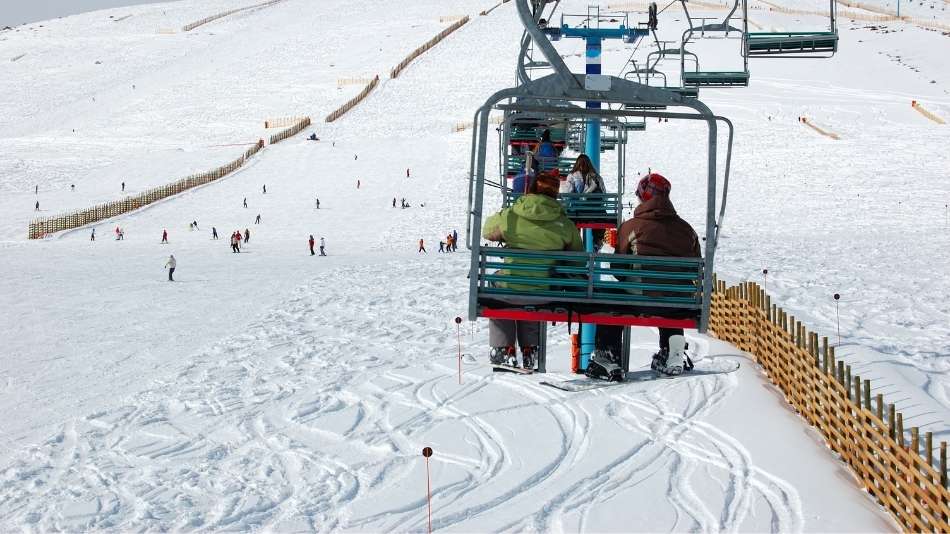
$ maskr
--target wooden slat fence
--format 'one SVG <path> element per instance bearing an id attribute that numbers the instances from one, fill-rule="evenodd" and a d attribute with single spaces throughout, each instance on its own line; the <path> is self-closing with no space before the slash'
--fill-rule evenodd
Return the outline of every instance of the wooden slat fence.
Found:
<path id="1" fill-rule="evenodd" d="M 499 7 L 503 4 L 508 2 L 511 0 L 501 0 L 490 8 L 479 13 L 480 16 L 486 16 Z"/>
<path id="2" fill-rule="evenodd" d="M 912 107 L 921 114 L 925 117 L 934 122 L 942 125 L 947 123 L 940 117 L 921 106 L 919 102 L 913 99 L 912 103 Z"/>
<path id="3" fill-rule="evenodd" d="M 903 426 L 903 417 L 892 404 L 885 404 L 882 394 L 877 394 L 872 404 L 871 382 L 851 373 L 851 366 L 835 358 L 834 347 L 829 347 L 827 338 L 807 330 L 803 324 L 771 301 L 771 297 L 755 283 L 747 282 L 730 287 L 717 279 L 711 308 L 710 329 L 714 336 L 752 355 L 765 371 L 771 381 L 783 392 L 788 403 L 812 426 L 819 430 L 828 445 L 850 468 L 863 485 L 905 530 L 916 532 L 950 532 L 950 493 L 947 489 L 947 442 L 940 442 L 939 459 L 935 462 L 932 433 L 927 431 L 922 444 L 919 427 L 909 428 L 909 442 Z"/>
<path id="4" fill-rule="evenodd" d="M 333 122 L 358 104 L 369 95 L 378 84 L 379 82 L 379 77 L 377 74 L 372 81 L 356 96 L 331 113 L 325 118 L 325 122 Z"/>
<path id="5" fill-rule="evenodd" d="M 228 16 L 241 12 L 257 8 L 268 7 L 284 0 L 268 0 L 268 1 L 258 4 L 230 10 L 213 15 L 185 25 L 182 29 L 182 31 L 187 32 L 203 25 Z"/>
<path id="6" fill-rule="evenodd" d="M 137 195 L 58 216 L 34 220 L 29 225 L 29 239 L 41 239 L 52 233 L 77 228 L 127 213 L 168 197 L 224 177 L 243 166 L 247 159 L 259 152 L 265 146 L 262 138 L 238 158 L 209 172 L 192 175 L 168 184 L 151 189 Z"/>
<path id="7" fill-rule="evenodd" d="M 460 28 L 471 19 L 466 15 L 464 18 L 454 23 L 421 46 L 412 52 L 395 67 L 391 69 L 390 78 L 397 78 L 402 71 L 416 58 L 433 47 L 446 37 Z"/>
<path id="8" fill-rule="evenodd" d="M 297 121 L 290 127 L 275 134 L 270 136 L 269 140 L 269 144 L 274 144 L 284 140 L 300 132 L 311 124 L 311 119 L 308 117 L 297 118 Z"/>

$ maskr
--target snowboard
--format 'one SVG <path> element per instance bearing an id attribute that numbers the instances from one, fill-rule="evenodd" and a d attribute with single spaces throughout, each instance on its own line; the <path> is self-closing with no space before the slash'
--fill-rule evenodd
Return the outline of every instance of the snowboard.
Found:
<path id="1" fill-rule="evenodd" d="M 704 376 L 733 373 L 740 368 L 740 363 L 732 360 L 716 360 L 710 361 L 702 360 L 695 363 L 693 370 L 685 372 L 681 375 L 669 376 L 650 369 L 646 369 L 628 372 L 624 382 L 612 381 L 588 378 L 581 378 L 555 382 L 542 381 L 541 384 L 564 391 L 577 392 L 616 386 L 630 383 L 687 378 L 695 376 Z"/>
<path id="2" fill-rule="evenodd" d="M 534 369 L 527 369 L 519 367 L 515 367 L 510 365 L 504 364 L 490 364 L 493 369 L 493 372 L 511 372 L 521 374 L 529 375 L 534 373 Z"/>

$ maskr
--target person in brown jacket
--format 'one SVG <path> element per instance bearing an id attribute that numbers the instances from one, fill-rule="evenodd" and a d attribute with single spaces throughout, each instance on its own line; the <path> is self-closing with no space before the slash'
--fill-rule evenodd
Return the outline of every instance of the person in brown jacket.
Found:
<path id="1" fill-rule="evenodd" d="M 651 173 L 641 179 L 635 192 L 641 203 L 635 209 L 633 218 L 624 222 L 619 229 L 615 253 L 649 256 L 702 257 L 698 236 L 690 224 L 678 216 L 669 196 L 672 184 L 658 173 Z M 679 374 L 691 367 L 683 350 L 670 351 L 670 339 L 674 336 L 684 336 L 683 328 L 659 328 L 659 341 L 660 351 L 654 355 L 653 368 L 662 373 L 672 375 Z M 599 325 L 595 337 L 595 350 L 591 357 L 592 362 L 597 361 L 601 364 L 613 364 L 607 369 L 616 369 L 619 362 L 623 327 Z M 656 280 L 661 283 L 671 283 L 671 281 Z"/>

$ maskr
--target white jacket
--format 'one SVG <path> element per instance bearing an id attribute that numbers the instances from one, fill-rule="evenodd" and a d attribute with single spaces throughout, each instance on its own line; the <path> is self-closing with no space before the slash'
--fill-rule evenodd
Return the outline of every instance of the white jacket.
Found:
<path id="1" fill-rule="evenodd" d="M 172 268 L 172 269 L 176 268 L 177 264 L 177 262 L 174 256 L 170 256 L 169 260 L 167 261 L 166 266 L 168 268 Z"/>

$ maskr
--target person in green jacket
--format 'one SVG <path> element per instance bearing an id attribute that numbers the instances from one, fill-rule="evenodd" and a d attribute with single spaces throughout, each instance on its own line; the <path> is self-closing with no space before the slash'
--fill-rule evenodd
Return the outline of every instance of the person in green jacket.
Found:
<path id="1" fill-rule="evenodd" d="M 504 209 L 488 218 L 484 224 L 482 235 L 490 241 L 503 242 L 510 248 L 530 250 L 571 251 L 583 251 L 583 246 L 578 229 L 572 221 L 568 219 L 562 206 L 557 200 L 560 181 L 556 174 L 541 174 L 533 183 L 528 193 L 520 198 L 510 207 Z M 540 323 L 535 321 L 522 321 L 490 319 L 489 324 L 489 339 L 491 347 L 490 360 L 492 364 L 510 364 L 517 367 L 515 348 L 516 341 L 522 350 L 522 366 L 526 369 L 533 369 L 540 340 Z M 528 290 L 546 288 L 539 284 L 507 284 L 511 289 Z M 543 272 L 512 270 L 511 274 L 519 276 L 544 276 Z M 554 261 L 538 259 L 533 262 L 543 265 Z"/>

